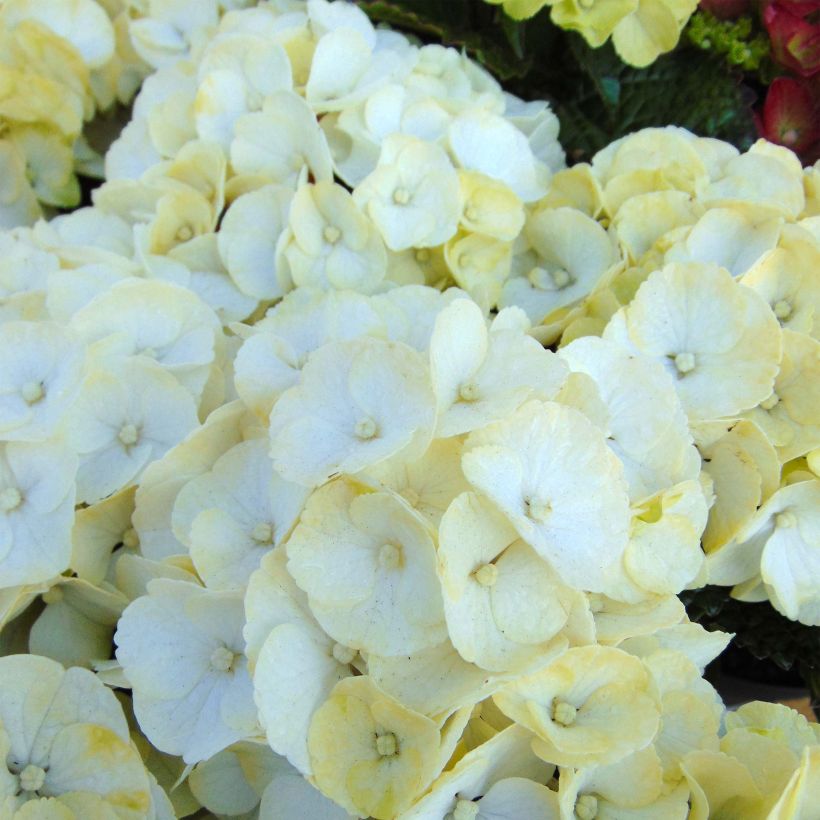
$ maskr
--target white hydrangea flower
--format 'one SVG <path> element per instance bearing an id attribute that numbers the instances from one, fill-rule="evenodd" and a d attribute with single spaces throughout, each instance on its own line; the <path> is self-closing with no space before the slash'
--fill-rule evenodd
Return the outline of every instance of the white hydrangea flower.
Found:
<path id="1" fill-rule="evenodd" d="M 525 541 L 553 566 L 564 582 L 578 588 L 598 592 L 618 588 L 619 566 L 628 539 L 629 505 L 623 466 L 606 444 L 603 434 L 577 410 L 551 402 L 528 401 L 506 419 L 473 432 L 468 439 L 462 465 L 467 479 L 501 509 Z"/>
<path id="2" fill-rule="evenodd" d="M 186 552 L 186 547 L 176 539 L 171 526 L 173 508 L 179 492 L 192 479 L 209 471 L 220 456 L 247 437 L 259 434 L 253 429 L 256 422 L 239 400 L 221 406 L 210 415 L 202 426 L 196 428 L 162 457 L 148 465 L 142 476 L 136 495 L 136 504 L 133 516 L 133 526 L 138 537 L 141 551 L 148 558 L 158 560 Z"/>
<path id="3" fill-rule="evenodd" d="M 437 436 L 445 437 L 464 433 L 505 417 L 533 394 L 546 399 L 554 398 L 566 374 L 566 370 L 551 351 L 547 351 L 525 332 L 529 324 L 526 320 L 517 326 L 507 321 L 509 314 L 500 313 L 488 331 L 484 316 L 476 304 L 468 300 L 456 300 L 438 315 L 430 344 L 431 375 L 438 406 Z"/>
<path id="4" fill-rule="evenodd" d="M 477 171 L 505 183 L 523 202 L 533 202 L 546 194 L 550 176 L 550 169 L 534 157 L 526 136 L 513 125 L 502 117 L 487 111 L 473 110 L 464 113 L 455 118 L 448 129 L 447 138 L 448 146 L 459 166 L 468 170 Z"/>
<path id="5" fill-rule="evenodd" d="M 531 249 L 517 264 L 518 274 L 509 279 L 504 286 L 499 304 L 503 306 L 517 305 L 524 309 L 533 322 L 539 323 L 555 311 L 570 305 L 589 294 L 606 273 L 619 262 L 617 251 L 607 233 L 595 220 L 572 208 L 540 209 L 530 216 L 523 232 Z"/>
<path id="6" fill-rule="evenodd" d="M 782 349 L 781 333 L 776 318 L 763 299 L 751 290 L 734 282 L 727 271 L 716 266 L 689 263 L 670 265 L 652 274 L 641 286 L 632 302 L 610 319 L 603 338 L 616 342 L 628 350 L 643 353 L 662 363 L 673 377 L 682 403 L 690 419 L 712 419 L 730 415 L 755 406 L 771 394 Z"/>
<path id="7" fill-rule="evenodd" d="M 32 441 L 45 440 L 53 434 L 79 391 L 85 368 L 85 348 L 79 339 L 56 323 L 42 322 L 8 322 L 0 325 L 0 433 L 6 441 Z"/>
<path id="8" fill-rule="evenodd" d="M 142 731 L 159 750 L 182 756 L 188 764 L 204 760 L 237 741 L 258 734 L 258 725 L 242 635 L 244 616 L 241 594 L 229 591 L 210 591 L 189 582 L 159 579 L 148 583 L 148 594 L 129 605 L 119 622 L 116 634 L 117 658 L 133 688 L 134 710 Z"/>
<path id="9" fill-rule="evenodd" d="M 219 253 L 231 278 L 242 292 L 258 299 L 273 299 L 283 295 L 292 285 L 285 272 L 280 270 L 276 261 L 276 250 L 279 239 L 285 229 L 293 195 L 289 188 L 276 185 L 266 185 L 237 197 L 229 206 L 222 219 L 217 237 Z"/>
<path id="10" fill-rule="evenodd" d="M 194 105 L 194 114 L 197 132 L 201 139 L 219 143 L 224 149 L 229 150 L 237 120 L 248 112 L 261 109 L 266 97 L 279 91 L 290 91 L 293 87 L 291 64 L 283 47 L 264 36 L 242 33 L 231 33 L 215 37 L 204 50 L 198 68 L 199 84 Z"/>
<path id="11" fill-rule="evenodd" d="M 172 525 L 179 540 L 188 546 L 195 567 L 206 586 L 212 589 L 243 588 L 264 554 L 285 541 L 296 522 L 309 493 L 307 488 L 284 481 L 273 470 L 266 439 L 253 439 L 234 446 L 218 459 L 210 471 L 191 480 L 177 496 L 172 516 Z"/>
<path id="12" fill-rule="evenodd" d="M 700 470 L 700 461 L 673 381 L 660 364 L 647 358 L 633 356 L 615 344 L 596 337 L 585 337 L 573 341 L 558 352 L 573 372 L 585 373 L 594 380 L 598 393 L 606 408 L 605 431 L 608 445 L 624 466 L 632 500 L 637 501 L 680 482 L 697 478 Z"/>
<path id="13" fill-rule="evenodd" d="M 368 293 L 373 292 L 384 278 L 387 261 L 384 245 L 376 228 L 358 208 L 350 194 L 341 186 L 328 181 L 299 187 L 292 201 L 287 231 L 283 236 L 277 249 L 287 262 L 287 271 L 296 286 L 345 289 Z"/>
<path id="14" fill-rule="evenodd" d="M 117 284 L 97 297 L 73 317 L 71 327 L 92 346 L 91 354 L 105 358 L 139 356 L 154 360 L 191 392 L 195 399 L 199 399 L 209 375 L 210 367 L 214 360 L 217 345 L 222 336 L 220 323 L 211 309 L 189 290 L 169 283 L 150 280 L 132 279 Z"/>
<path id="15" fill-rule="evenodd" d="M 587 603 L 583 594 L 564 586 L 553 571 L 532 548 L 519 539 L 516 531 L 489 503 L 473 493 L 465 493 L 453 501 L 442 519 L 439 531 L 438 570 L 443 590 L 445 615 L 451 640 L 464 659 L 484 668 L 498 672 L 521 670 L 546 661 L 547 657 L 567 646 L 560 636 L 573 607 L 582 607 Z"/>
<path id="16" fill-rule="evenodd" d="M 92 503 L 136 481 L 145 467 L 183 439 L 198 423 L 194 402 L 189 392 L 157 364 L 144 357 L 134 357 L 120 361 L 116 373 L 101 369 L 94 370 L 85 381 L 66 423 L 69 441 L 80 457 L 77 485 L 78 500 Z"/>
<path id="17" fill-rule="evenodd" d="M 640 659 L 614 648 L 591 646 L 570 649 L 542 670 L 532 675 L 522 677 L 495 695 L 495 700 L 504 713 L 537 735 L 532 748 L 541 758 L 556 765 L 579 767 L 612 763 L 648 745 L 656 734 L 659 724 L 659 710 L 649 674 Z"/>
<path id="18" fill-rule="evenodd" d="M 9 442 L 0 445 L 0 586 L 5 588 L 45 581 L 63 572 L 69 565 L 71 554 L 71 529 L 74 517 L 77 456 L 63 444 L 52 442 L 37 443 Z"/>
<path id="19" fill-rule="evenodd" d="M 0 742 L 4 764 L 0 773 L 0 804 L 6 817 L 31 818 L 115 817 L 124 820 L 139 820 L 148 816 L 151 799 L 149 777 L 136 749 L 131 745 L 127 724 L 117 697 L 89 671 L 75 667 L 65 671 L 57 661 L 32 655 L 14 655 L 0 659 Z"/>
<path id="20" fill-rule="evenodd" d="M 557 797 L 541 784 L 551 777 L 554 767 L 537 758 L 531 751 L 531 735 L 519 726 L 510 726 L 462 757 L 454 766 L 435 780 L 427 794 L 400 816 L 402 820 L 423 820 L 429 817 L 447 817 L 486 820 L 497 818 L 557 818 Z M 531 801 L 516 802 L 513 792 L 528 791 L 532 793 Z"/>
<path id="21" fill-rule="evenodd" d="M 91 0 L 63 0 L 57 4 L 42 0 L 9 0 L 3 4 L 0 14 L 0 24 L 11 29 L 28 21 L 42 24 L 70 43 L 77 51 L 89 69 L 99 68 L 112 58 L 115 46 L 114 29 L 104 7 Z"/>
<path id="22" fill-rule="evenodd" d="M 404 502 L 429 521 L 432 527 L 437 528 L 442 516 L 455 498 L 470 488 L 461 468 L 461 461 L 463 450 L 463 439 L 456 437 L 445 439 L 434 439 L 421 458 L 408 462 L 401 453 L 358 474 L 357 478 L 380 489 L 386 489 L 400 496 Z"/>
<path id="23" fill-rule="evenodd" d="M 267 96 L 261 111 L 247 114 L 237 119 L 230 148 L 231 165 L 236 173 L 260 175 L 268 181 L 294 188 L 302 175 L 303 169 L 307 169 L 315 181 L 330 181 L 332 177 L 331 157 L 324 134 L 320 128 L 312 111 L 301 97 L 290 91 L 279 91 Z"/>
<path id="24" fill-rule="evenodd" d="M 312 352 L 333 341 L 368 336 L 383 338 L 387 336 L 385 324 L 371 300 L 361 294 L 345 291 L 325 291 L 302 287 L 291 292 L 267 313 L 267 317 L 246 331 L 250 334 L 243 342 L 234 361 L 234 383 L 238 394 L 250 409 L 266 422 L 274 405 L 282 393 L 299 382 L 302 368 Z M 238 332 L 245 333 L 245 329 L 239 327 Z"/>
<path id="25" fill-rule="evenodd" d="M 270 420 L 271 450 L 275 467 L 285 479 L 310 486 L 317 486 L 339 472 L 356 472 L 384 460 L 411 445 L 424 449 L 432 434 L 434 406 L 427 368 L 421 356 L 406 345 L 365 337 L 359 339 L 326 345 L 311 355 L 303 370 L 301 383 L 285 392 L 274 406 Z"/>
<path id="26" fill-rule="evenodd" d="M 249 657 L 253 662 L 254 696 L 261 724 L 272 748 L 286 757 L 302 774 L 312 774 L 307 744 L 308 729 L 314 712 L 327 698 L 338 681 L 352 674 L 351 663 L 363 664 L 356 650 L 334 640 L 321 628 L 311 612 L 307 598 L 286 570 L 286 554 L 280 549 L 268 554 L 250 580 L 245 600 L 247 619 L 244 631 Z"/>
<path id="27" fill-rule="evenodd" d="M 357 490 L 354 484 L 339 479 L 314 492 L 286 546 L 289 572 L 308 595 L 312 612 L 327 633 L 346 646 L 387 656 L 411 653 L 440 643 L 446 637 L 441 592 L 435 568 L 436 557 L 434 544 L 425 522 L 396 497 L 386 493 Z M 319 564 L 327 569 L 320 575 L 313 569 Z"/>
<path id="28" fill-rule="evenodd" d="M 442 147 L 403 135 L 392 135 L 384 140 L 377 168 L 357 186 L 354 192 L 354 200 L 378 227 L 388 248 L 396 252 L 413 247 L 429 247 L 441 244 L 455 234 L 461 212 L 458 174 Z"/>

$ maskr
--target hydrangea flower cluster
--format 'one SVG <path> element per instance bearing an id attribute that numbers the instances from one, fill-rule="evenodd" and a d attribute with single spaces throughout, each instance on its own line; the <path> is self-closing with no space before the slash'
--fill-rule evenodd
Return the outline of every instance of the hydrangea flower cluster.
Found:
<path id="1" fill-rule="evenodd" d="M 784 706 L 751 703 L 730 714 L 701 673 L 732 637 L 689 623 L 677 593 L 708 582 L 730 584 L 746 599 L 768 596 L 787 616 L 818 624 L 818 446 L 818 170 L 803 171 L 789 151 L 761 143 L 745 154 L 678 129 L 644 131 L 612 145 L 587 165 L 564 168 L 555 119 L 545 102 L 522 103 L 462 54 L 373 27 L 356 6 L 323 0 L 277 0 L 249 9 L 214 7 L 201 20 L 164 1 L 130 26 L 134 49 L 155 67 L 136 100 L 133 120 L 109 151 L 93 207 L 1 234 L 0 362 L 0 742 L 7 748 L 0 803 L 9 818 L 172 818 L 206 809 L 217 817 L 402 818 L 810 818 L 820 785 L 820 729 Z"/>
<path id="2" fill-rule="evenodd" d="M 101 176 L 101 158 L 82 136 L 83 124 L 97 113 L 129 101 L 149 68 L 133 50 L 128 33 L 130 3 L 120 0 L 103 3 L 90 0 L 6 0 L 0 6 L 0 75 L 3 89 L 0 107 L 0 173 L 3 187 L 0 196 L 0 228 L 32 223 L 43 214 L 41 206 L 64 208 L 78 205 L 81 191 L 74 170 Z"/>

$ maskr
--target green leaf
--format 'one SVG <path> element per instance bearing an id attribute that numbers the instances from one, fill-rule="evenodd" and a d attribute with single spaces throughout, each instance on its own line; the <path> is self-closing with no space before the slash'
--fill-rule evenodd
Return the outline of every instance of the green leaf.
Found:
<path id="1" fill-rule="evenodd" d="M 621 63 L 610 43 L 598 49 L 590 49 L 578 35 L 569 35 L 569 52 L 579 71 L 574 89 L 557 89 L 557 112 L 562 123 L 562 141 L 571 156 L 589 156 L 613 140 L 633 131 L 650 126 L 680 125 L 699 135 L 725 139 L 744 149 L 753 143 L 755 132 L 748 91 L 740 84 L 739 76 L 728 69 L 724 62 L 695 49 L 684 47 L 662 57 L 645 69 L 636 69 Z"/>
<path id="2" fill-rule="evenodd" d="M 683 592 L 680 596 L 686 606 L 689 617 L 711 631 L 718 630 L 736 633 L 734 644 L 746 650 L 755 658 L 768 660 L 784 670 L 797 669 L 809 685 L 817 687 L 820 682 L 820 629 L 789 620 L 775 610 L 768 602 L 746 603 L 730 598 L 727 588 L 708 586 L 700 590 Z"/>

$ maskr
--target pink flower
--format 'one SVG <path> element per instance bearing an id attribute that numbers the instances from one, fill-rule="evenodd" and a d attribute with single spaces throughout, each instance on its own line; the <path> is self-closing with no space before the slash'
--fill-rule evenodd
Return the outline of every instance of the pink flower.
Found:
<path id="1" fill-rule="evenodd" d="M 789 2 L 789 0 L 776 0 L 765 7 L 763 18 L 771 40 L 773 57 L 782 65 L 805 77 L 809 77 L 820 71 L 820 21 L 815 19 L 820 11 L 820 0 L 810 0 L 806 2 Z"/>
<path id="2" fill-rule="evenodd" d="M 768 90 L 762 111 L 762 115 L 758 117 L 758 128 L 762 136 L 768 140 L 790 148 L 803 156 L 804 161 L 811 161 L 819 146 L 820 138 L 820 82 L 811 82 L 788 77 L 778 77 L 772 83 Z"/>

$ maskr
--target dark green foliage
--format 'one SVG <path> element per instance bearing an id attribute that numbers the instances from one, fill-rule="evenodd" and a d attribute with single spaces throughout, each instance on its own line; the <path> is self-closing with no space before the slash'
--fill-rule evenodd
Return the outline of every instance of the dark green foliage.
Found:
<path id="1" fill-rule="evenodd" d="M 736 633 L 733 644 L 758 659 L 766 659 L 781 669 L 798 673 L 812 694 L 814 709 L 820 707 L 820 629 L 791 621 L 780 614 L 767 602 L 757 603 L 745 603 L 729 598 L 728 588 L 709 586 L 699 590 L 684 592 L 681 597 L 686 606 L 689 617 L 711 631 L 718 630 Z"/>

